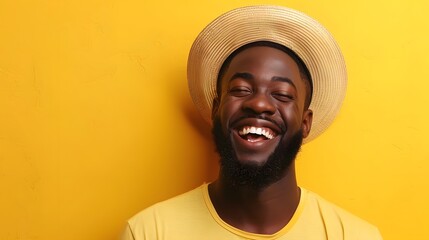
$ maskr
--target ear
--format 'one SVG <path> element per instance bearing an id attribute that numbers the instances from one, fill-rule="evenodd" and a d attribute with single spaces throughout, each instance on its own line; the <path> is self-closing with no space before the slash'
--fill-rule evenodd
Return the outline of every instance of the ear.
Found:
<path id="1" fill-rule="evenodd" d="M 219 108 L 219 106 L 220 102 L 218 97 L 217 96 L 213 99 L 212 108 L 211 118 L 213 121 L 215 117 Z"/>
<path id="2" fill-rule="evenodd" d="M 303 138 L 306 138 L 309 134 L 311 129 L 313 116 L 313 113 L 311 109 L 308 109 L 304 111 L 302 124 Z"/>

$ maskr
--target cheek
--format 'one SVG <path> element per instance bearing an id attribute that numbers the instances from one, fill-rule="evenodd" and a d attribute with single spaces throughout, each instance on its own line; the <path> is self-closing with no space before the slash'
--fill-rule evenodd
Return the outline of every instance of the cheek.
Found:
<path id="1" fill-rule="evenodd" d="M 233 101 L 235 100 L 231 98 L 223 98 L 225 99 L 221 101 L 219 108 L 219 112 L 223 115 L 229 115 L 232 113 L 236 112 L 239 107 L 237 101 Z"/>
<path id="2" fill-rule="evenodd" d="M 284 108 L 280 111 L 283 120 L 287 126 L 288 129 L 297 129 L 301 128 L 302 122 L 302 113 L 298 106 L 294 104 Z"/>
<path id="3" fill-rule="evenodd" d="M 219 116 L 223 126 L 229 126 L 230 122 L 234 116 L 234 115 L 238 113 L 240 109 L 240 105 L 235 101 L 228 99 L 224 99 L 226 100 L 221 102 L 219 107 L 218 116 Z"/>

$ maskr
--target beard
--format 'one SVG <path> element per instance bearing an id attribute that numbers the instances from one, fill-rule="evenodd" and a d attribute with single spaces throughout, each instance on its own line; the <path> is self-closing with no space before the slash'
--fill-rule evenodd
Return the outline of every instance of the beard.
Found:
<path id="1" fill-rule="evenodd" d="M 296 133 L 292 137 L 288 144 L 285 145 L 280 142 L 274 151 L 263 165 L 251 164 L 247 164 L 240 162 L 237 158 L 230 138 L 223 133 L 222 126 L 219 118 L 215 118 L 213 124 L 212 132 L 217 151 L 220 156 L 220 176 L 230 184 L 230 186 L 234 188 L 246 186 L 257 190 L 264 188 L 280 180 L 295 159 L 302 145 L 303 138 L 301 129 Z"/>

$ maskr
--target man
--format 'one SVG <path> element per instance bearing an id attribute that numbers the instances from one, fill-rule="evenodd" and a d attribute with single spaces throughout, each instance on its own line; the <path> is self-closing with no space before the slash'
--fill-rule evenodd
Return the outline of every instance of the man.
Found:
<path id="1" fill-rule="evenodd" d="M 123 240 L 162 239 L 289 239 L 297 240 L 314 239 L 336 239 L 361 240 L 382 239 L 377 229 L 364 221 L 329 203 L 317 195 L 297 185 L 294 160 L 303 142 L 313 139 L 327 128 L 337 113 L 344 97 L 346 82 L 345 64 L 338 46 L 328 32 L 317 22 L 304 14 L 287 8 L 270 6 L 254 6 L 233 10 L 221 16 L 208 25 L 193 43 L 188 62 L 188 76 L 190 92 L 195 104 L 205 119 L 213 123 L 213 134 L 221 164 L 219 177 L 216 181 L 174 198 L 155 205 L 141 212 L 128 221 Z"/>

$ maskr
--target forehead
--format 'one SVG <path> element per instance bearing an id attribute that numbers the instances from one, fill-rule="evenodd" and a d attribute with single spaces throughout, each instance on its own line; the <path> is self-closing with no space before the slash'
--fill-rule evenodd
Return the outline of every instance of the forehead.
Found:
<path id="1" fill-rule="evenodd" d="M 284 77 L 296 81 L 299 86 L 302 82 L 301 75 L 297 64 L 293 58 L 283 51 L 272 47 L 264 46 L 254 46 L 243 50 L 236 54 L 231 60 L 222 79 L 222 84 L 229 81 L 231 76 L 237 73 L 250 73 L 256 77 L 254 78 L 270 79 L 274 76 L 279 77 Z"/>

